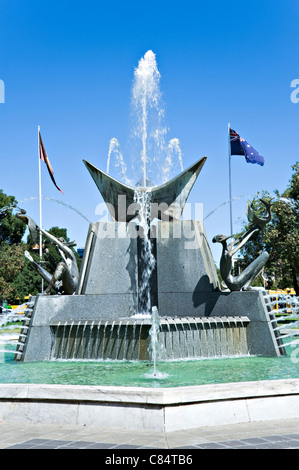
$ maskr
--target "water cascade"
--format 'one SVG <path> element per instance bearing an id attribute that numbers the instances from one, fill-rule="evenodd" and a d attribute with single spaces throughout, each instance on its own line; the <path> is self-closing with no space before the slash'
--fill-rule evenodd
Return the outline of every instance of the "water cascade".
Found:
<path id="1" fill-rule="evenodd" d="M 60 322 L 52 325 L 52 359 L 105 360 L 152 360 L 155 374 L 157 371 L 157 362 L 161 360 L 171 360 L 236 356 L 243 356 L 249 354 L 246 336 L 246 329 L 250 323 L 248 317 L 202 318 L 187 317 L 183 318 L 160 317 L 157 308 L 153 307 L 152 315 L 140 315 L 139 318 L 133 317 L 124 321 L 99 323 L 89 321 L 76 325 L 72 322 Z"/>
<path id="2" fill-rule="evenodd" d="M 150 313 L 152 308 L 152 302 L 156 302 L 152 298 L 152 281 L 151 279 L 155 269 L 156 261 L 153 251 L 154 250 L 153 241 L 150 236 L 150 204 L 151 196 L 149 192 L 137 190 L 135 190 L 134 201 L 138 204 L 139 210 L 138 240 L 139 250 L 139 313 L 144 314 Z"/>

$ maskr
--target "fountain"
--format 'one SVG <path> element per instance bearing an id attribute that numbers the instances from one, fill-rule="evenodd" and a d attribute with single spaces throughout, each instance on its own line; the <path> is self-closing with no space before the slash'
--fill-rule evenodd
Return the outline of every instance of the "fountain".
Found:
<path id="1" fill-rule="evenodd" d="M 63 264 L 64 274 L 60 276 L 66 295 L 41 295 L 36 297 L 29 330 L 22 332 L 22 343 L 18 348 L 16 359 L 23 361 L 43 361 L 51 359 L 94 359 L 141 360 L 174 359 L 233 354 L 252 354 L 279 356 L 285 353 L 276 335 L 262 294 L 254 291 L 241 292 L 241 288 L 246 288 L 262 268 L 268 256 L 264 254 L 243 272 L 239 279 L 225 280 L 231 291 L 221 291 L 216 271 L 202 220 L 182 220 L 181 216 L 188 197 L 206 161 L 205 156 L 183 171 L 182 154 L 178 138 L 171 139 L 167 147 L 164 141 L 166 131 L 162 123 L 164 112 L 160 105 L 159 73 L 153 52 L 148 50 L 135 71 L 132 102 L 137 116 L 135 132 L 140 142 L 141 177 L 135 187 L 128 183 L 123 153 L 117 139 L 111 138 L 106 173 L 84 159 L 85 165 L 105 201 L 112 220 L 90 224 L 80 274 L 72 267 L 72 272 Z M 270 219 L 258 219 L 248 206 L 247 213 L 253 227 L 244 235 L 236 248 L 234 243 L 227 246 L 221 235 L 212 240 L 224 243 L 228 254 L 222 264 L 225 272 L 230 272 L 233 253 Z M 151 183 L 154 173 L 152 166 L 164 147 L 166 158 L 162 167 L 162 185 Z M 112 152 L 117 153 L 117 161 L 124 183 L 108 175 Z M 45 235 L 51 237 L 26 215 L 19 213 L 19 218 Z M 169 180 L 175 153 L 181 172 Z M 71 250 L 57 240 L 57 248 L 71 258 Z M 58 283 L 59 267 L 45 292 Z M 65 277 L 68 272 L 70 278 L 67 285 Z M 154 141 L 156 150 L 151 156 Z"/>
<path id="2" fill-rule="evenodd" d="M 23 340 L 19 342 L 16 359 L 24 361 L 42 361 L 52 359 L 90 359 L 153 360 L 156 364 L 158 348 L 160 360 L 235 354 L 281 355 L 285 353 L 262 294 L 255 291 L 240 292 L 241 286 L 247 286 L 262 267 L 259 263 L 268 258 L 262 255 L 246 269 L 238 281 L 231 281 L 231 292 L 221 291 L 202 221 L 179 220 L 188 196 L 206 160 L 204 157 L 170 181 L 160 186 L 136 188 L 120 183 L 85 160 L 85 164 L 101 193 L 114 221 L 91 224 L 87 239 L 80 275 L 72 279 L 70 292 L 65 286 L 65 293 L 75 295 L 41 295 L 36 297 L 29 329 L 21 333 Z M 254 225 L 240 239 L 238 249 L 257 230 L 269 220 L 269 216 L 259 220 L 248 207 L 248 213 Z M 42 230 L 26 215 L 19 212 L 18 217 L 25 221 L 32 230 Z M 57 248 L 71 254 L 70 249 L 57 240 Z M 153 226 L 150 221 L 157 218 L 158 222 Z M 159 312 L 159 321 L 153 322 Z M 191 352 L 189 345 L 196 343 Z M 43 235 L 50 236 L 43 229 Z M 54 285 L 54 277 L 50 284 Z"/>
<path id="3" fill-rule="evenodd" d="M 45 365 L 45 373 L 55 365 L 57 374 L 72 362 L 76 371 L 81 360 L 93 369 L 90 376 L 67 382 L 55 378 L 54 384 L 79 383 L 83 385 L 44 385 L 38 389 L 32 384 L 0 386 L 0 393 L 4 400 L 13 402 L 22 413 L 28 404 L 24 417 L 40 423 L 43 415 L 53 422 L 70 422 L 119 426 L 150 430 L 172 430 L 203 425 L 247 421 L 262 414 L 259 401 L 276 394 L 278 401 L 287 395 L 296 393 L 296 384 L 284 382 L 281 390 L 270 379 L 263 384 L 252 382 L 216 385 L 218 372 L 212 361 L 216 357 L 219 365 L 233 357 L 241 358 L 242 377 L 247 377 L 248 361 L 256 357 L 285 358 L 285 350 L 282 334 L 272 307 L 272 299 L 261 292 L 252 290 L 241 290 L 252 278 L 232 280 L 234 289 L 221 289 L 202 220 L 182 220 L 181 216 L 188 197 L 206 161 L 205 156 L 183 171 L 178 139 L 169 144 L 169 151 L 176 150 L 181 172 L 170 180 L 171 154 L 167 154 L 162 184 L 154 185 L 148 177 L 149 161 L 149 137 L 154 135 L 161 142 L 164 131 L 150 133 L 147 125 L 150 97 L 155 102 L 150 110 L 157 109 L 157 90 L 150 78 L 149 70 L 154 71 L 153 77 L 159 78 L 152 54 L 147 54 L 139 71 L 144 70 L 147 80 L 145 87 L 148 93 L 142 93 L 140 121 L 142 175 L 136 187 L 128 183 L 129 179 L 120 182 L 108 174 L 112 150 L 117 151 L 122 163 L 124 158 L 117 140 L 111 142 L 106 173 L 88 161 L 84 163 L 107 205 L 112 220 L 90 224 L 76 290 L 72 295 L 39 295 L 32 299 L 16 348 L 14 365 L 29 367 L 37 361 Z M 212 386 L 174 387 L 170 381 L 167 388 L 155 388 L 158 379 L 167 381 L 174 363 L 179 368 L 177 360 L 190 362 L 193 373 L 199 367 L 212 376 L 206 383 Z M 119 386 L 121 370 L 129 375 L 131 363 L 135 370 L 143 364 L 153 364 L 153 373 L 142 374 L 141 387 L 111 387 L 97 384 L 106 383 L 101 375 L 101 364 L 112 363 L 118 367 L 116 382 Z M 62 406 L 68 405 L 68 417 L 62 412 L 61 416 L 51 414 L 50 405 L 60 401 Z M 21 419 L 14 407 L 14 415 L 3 408 L 0 396 L 0 419 Z M 265 222 L 256 219 L 248 208 L 253 223 L 250 233 L 244 234 L 244 241 Z M 41 369 L 35 380 L 44 384 L 44 375 Z M 225 406 L 226 416 L 219 412 L 219 406 Z M 121 174 L 126 168 L 120 163 Z M 30 225 L 40 230 L 32 220 Z M 40 410 L 35 411 L 36 399 Z M 233 381 L 233 370 L 228 377 Z M 149 380 L 154 388 L 148 389 Z M 146 67 L 146 57 L 151 67 Z"/>

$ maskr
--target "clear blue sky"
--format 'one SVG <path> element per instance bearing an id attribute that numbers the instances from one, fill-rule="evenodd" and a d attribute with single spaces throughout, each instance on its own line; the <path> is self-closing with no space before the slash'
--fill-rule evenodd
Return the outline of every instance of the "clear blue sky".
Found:
<path id="1" fill-rule="evenodd" d="M 185 168 L 206 154 L 208 159 L 190 195 L 190 202 L 204 202 L 204 216 L 228 199 L 227 122 L 266 158 L 264 167 L 245 163 L 244 157 L 232 157 L 232 197 L 244 196 L 233 204 L 234 232 L 240 228 L 239 220 L 245 218 L 246 197 L 262 190 L 284 190 L 291 176 L 291 166 L 298 160 L 299 136 L 299 105 L 291 102 L 291 81 L 299 76 L 299 4 L 297 0 L 229 1 L 153 1 L 149 2 L 131 1 L 94 1 L 76 2 L 66 1 L 0 0 L 0 78 L 5 82 L 5 103 L 0 105 L 0 124 L 1 188 L 8 194 L 12 194 L 34 219 L 39 220 L 38 200 L 22 202 L 38 196 L 37 126 L 41 125 L 41 131 L 57 184 L 63 189 L 64 195 L 58 192 L 48 176 L 45 164 L 42 168 L 43 194 L 70 204 L 92 221 L 96 221 L 95 207 L 102 199 L 83 163 L 83 157 L 105 171 L 110 138 L 115 137 L 125 146 L 130 133 L 130 101 L 134 70 L 140 58 L 150 49 L 156 54 L 165 108 L 169 139 L 176 137 L 180 140 Z M 43 201 L 43 224 L 45 229 L 55 225 L 67 227 L 69 236 L 84 247 L 88 223 L 74 211 L 49 201 Z M 229 205 L 224 205 L 206 220 L 206 228 L 210 242 L 215 233 L 229 234 Z M 217 264 L 221 247 L 211 247 Z"/>

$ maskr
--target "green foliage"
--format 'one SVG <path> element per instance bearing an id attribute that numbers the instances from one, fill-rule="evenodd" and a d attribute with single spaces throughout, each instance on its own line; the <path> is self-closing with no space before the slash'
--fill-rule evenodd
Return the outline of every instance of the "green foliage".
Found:
<path id="1" fill-rule="evenodd" d="M 26 228 L 25 224 L 20 220 L 15 217 L 12 212 L 13 208 L 17 206 L 17 202 L 14 196 L 7 196 L 1 189 L 0 191 L 0 244 L 5 241 L 11 245 L 18 243 L 20 243 L 25 232 Z M 6 208 L 8 209 L 1 213 L 2 208 Z"/>
<path id="2" fill-rule="evenodd" d="M 24 251 L 22 245 L 10 245 L 6 242 L 2 242 L 0 246 L 0 298 L 10 301 L 17 295 L 14 285 L 14 281 L 17 275 L 21 272 L 24 265 L 24 257 L 23 255 Z"/>
<path id="3" fill-rule="evenodd" d="M 15 277 L 12 285 L 14 289 L 14 294 L 13 298 L 10 298 L 10 302 L 14 303 L 17 298 L 21 298 L 21 304 L 26 295 L 35 295 L 41 292 L 41 277 L 32 267 L 29 261 L 23 256 L 24 264 L 22 270 L 18 272 Z M 32 253 L 33 258 L 38 262 L 40 258 Z"/>

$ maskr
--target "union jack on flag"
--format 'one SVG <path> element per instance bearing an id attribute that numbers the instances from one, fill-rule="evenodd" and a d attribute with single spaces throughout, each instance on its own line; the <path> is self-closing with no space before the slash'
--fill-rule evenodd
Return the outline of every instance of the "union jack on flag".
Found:
<path id="1" fill-rule="evenodd" d="M 240 139 L 240 137 L 238 133 L 232 129 L 230 129 L 230 138 L 231 142 L 234 141 L 238 141 L 236 140 Z"/>
<path id="2" fill-rule="evenodd" d="M 262 166 L 264 165 L 264 158 L 247 142 L 242 138 L 241 138 L 237 132 L 230 128 L 230 137 L 231 155 L 244 155 L 247 162 L 250 163 L 256 163 Z"/>

